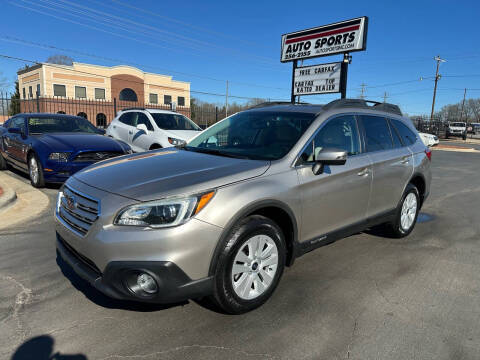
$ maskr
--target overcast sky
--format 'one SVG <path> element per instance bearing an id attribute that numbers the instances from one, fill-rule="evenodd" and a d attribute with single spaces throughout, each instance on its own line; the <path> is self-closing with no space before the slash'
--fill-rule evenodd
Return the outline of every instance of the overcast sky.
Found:
<path id="1" fill-rule="evenodd" d="M 100 1 L 48 0 L 2 0 L 2 21 L 0 25 L 0 54 L 36 61 L 45 61 L 49 55 L 61 53 L 71 56 L 75 61 L 105 65 L 131 64 L 145 71 L 171 75 L 176 79 L 191 82 L 192 96 L 211 102 L 224 102 L 223 96 L 207 95 L 199 93 L 225 94 L 225 81 L 229 79 L 229 92 L 232 96 L 289 99 L 291 80 L 291 63 L 280 63 L 280 40 L 283 33 L 295 31 L 361 16 L 369 16 L 367 48 L 365 52 L 352 53 L 353 61 L 349 69 L 347 97 L 357 97 L 360 93 L 361 83 L 366 84 L 366 97 L 380 102 L 387 91 L 387 101 L 399 104 L 404 112 L 411 114 L 430 113 L 435 67 L 434 56 L 439 55 L 448 61 L 440 67 L 443 76 L 439 83 L 436 108 L 463 100 L 463 88 L 468 88 L 466 97 L 480 97 L 480 52 L 478 23 L 480 11 L 480 2 L 476 1 L 318 1 L 184 1 L 180 2 L 111 0 Z M 16 71 L 24 62 L 0 58 L 0 73 L 13 82 Z M 337 95 L 302 97 L 303 101 L 321 103 L 337 98 Z M 326 63 L 341 60 L 341 55 L 311 59 L 304 64 Z M 230 100 L 242 102 L 239 97 Z"/>

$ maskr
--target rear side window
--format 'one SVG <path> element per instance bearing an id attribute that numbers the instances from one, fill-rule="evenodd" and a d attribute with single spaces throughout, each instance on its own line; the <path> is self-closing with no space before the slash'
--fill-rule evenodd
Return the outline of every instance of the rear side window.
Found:
<path id="1" fill-rule="evenodd" d="M 415 143 L 417 138 L 414 132 L 408 128 L 408 126 L 404 124 L 400 121 L 399 120 L 391 119 L 391 123 L 398 132 L 405 146 L 411 145 Z"/>
<path id="2" fill-rule="evenodd" d="M 367 152 L 371 152 L 384 150 L 388 150 L 393 148 L 392 138 L 390 132 L 386 119 L 382 117 L 377 116 L 365 115 L 360 115 L 363 125 L 365 132 L 365 138 L 366 148 Z"/>
<path id="3" fill-rule="evenodd" d="M 133 117 L 134 113 L 132 112 L 127 112 L 129 113 L 122 114 L 119 119 L 119 121 L 127 125 L 132 126 L 133 126 Z"/>
<path id="4" fill-rule="evenodd" d="M 390 128 L 393 141 L 394 147 L 395 148 L 399 148 L 403 146 L 404 146 L 400 138 L 400 136 L 393 126 L 391 122 L 393 120 L 390 120 Z"/>

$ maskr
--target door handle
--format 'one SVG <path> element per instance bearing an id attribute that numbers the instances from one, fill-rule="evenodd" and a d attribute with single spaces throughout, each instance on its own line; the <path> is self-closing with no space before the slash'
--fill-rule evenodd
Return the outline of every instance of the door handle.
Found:
<path id="1" fill-rule="evenodd" d="M 368 168 L 366 168 L 357 173 L 358 176 L 365 176 L 369 174 L 370 172 Z"/>
<path id="2" fill-rule="evenodd" d="M 116 127 L 117 126 L 113 125 L 113 128 L 116 129 Z"/>
<path id="3" fill-rule="evenodd" d="M 129 131 L 129 134 L 133 134 L 133 132 L 131 131 Z"/>
<path id="4" fill-rule="evenodd" d="M 402 159 L 401 164 L 408 164 L 410 160 L 410 159 L 409 157 L 405 157 L 403 158 Z"/>

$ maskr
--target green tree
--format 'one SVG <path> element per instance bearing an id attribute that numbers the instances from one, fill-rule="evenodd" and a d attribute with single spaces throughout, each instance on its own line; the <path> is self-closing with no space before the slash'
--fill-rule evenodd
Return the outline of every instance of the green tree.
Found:
<path id="1" fill-rule="evenodd" d="M 15 92 L 11 97 L 10 101 L 9 114 L 11 116 L 20 113 L 20 97 L 19 84 L 18 80 L 16 81 L 15 82 Z"/>

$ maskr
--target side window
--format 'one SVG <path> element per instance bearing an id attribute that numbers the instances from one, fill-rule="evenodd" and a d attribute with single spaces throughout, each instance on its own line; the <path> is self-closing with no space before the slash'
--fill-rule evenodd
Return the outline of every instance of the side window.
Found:
<path id="1" fill-rule="evenodd" d="M 399 148 L 403 146 L 402 142 L 398 133 L 395 129 L 392 124 L 392 120 L 391 119 L 387 122 L 389 122 L 390 131 L 392 136 L 394 148 Z"/>
<path id="2" fill-rule="evenodd" d="M 146 125 L 146 126 L 149 131 L 153 131 L 154 129 L 150 121 L 147 116 L 143 113 L 138 113 L 137 124 L 135 125 L 142 124 Z"/>
<path id="3" fill-rule="evenodd" d="M 403 142 L 406 146 L 411 145 L 415 143 L 417 138 L 414 132 L 407 127 L 409 126 L 407 126 L 400 121 L 398 120 L 391 119 L 391 122 L 393 125 L 397 130 Z"/>
<path id="4" fill-rule="evenodd" d="M 127 125 L 132 126 L 133 126 L 132 119 L 132 112 L 127 112 L 129 113 L 122 114 L 119 119 L 119 121 Z"/>
<path id="5" fill-rule="evenodd" d="M 347 151 L 348 155 L 351 156 L 360 154 L 359 135 L 354 115 L 343 115 L 329 120 L 318 132 L 302 154 L 301 158 L 303 162 L 312 162 L 315 160 L 315 156 L 324 148 L 335 148 Z"/>
<path id="6" fill-rule="evenodd" d="M 8 129 L 10 126 L 11 123 L 12 125 L 12 120 L 7 120 L 3 125 L 3 127 Z"/>
<path id="7" fill-rule="evenodd" d="M 388 150 L 393 148 L 392 138 L 390 132 L 386 119 L 382 117 L 369 115 L 360 115 L 365 132 L 365 138 L 366 148 L 367 152 L 371 152 L 384 150 Z"/>
<path id="8" fill-rule="evenodd" d="M 11 127 L 14 128 L 20 128 L 24 134 L 25 132 L 25 119 L 21 117 L 16 117 L 18 118 L 14 118 L 12 121 Z"/>

